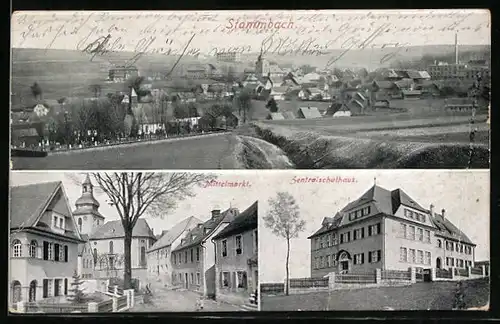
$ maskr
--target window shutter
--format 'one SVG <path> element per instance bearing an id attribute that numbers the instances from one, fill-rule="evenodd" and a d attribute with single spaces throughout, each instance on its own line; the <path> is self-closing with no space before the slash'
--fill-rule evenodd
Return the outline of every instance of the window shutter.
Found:
<path id="1" fill-rule="evenodd" d="M 364 264 L 364 253 L 361 253 L 361 264 Z"/>
<path id="2" fill-rule="evenodd" d="M 43 298 L 47 298 L 48 296 L 48 279 L 43 279 Z M 43 242 L 46 243 L 48 242 Z"/>
<path id="3" fill-rule="evenodd" d="M 372 234 L 372 228 L 370 225 L 368 228 L 368 236 L 371 236 Z"/>
<path id="4" fill-rule="evenodd" d="M 59 258 L 59 251 L 60 253 L 59 248 L 60 248 L 59 244 L 55 243 L 57 244 L 54 244 L 54 261 L 60 261 Z"/>
<path id="5" fill-rule="evenodd" d="M 379 223 L 377 223 L 377 234 L 380 234 L 381 232 L 381 224 Z"/>
<path id="6" fill-rule="evenodd" d="M 368 252 L 368 262 L 371 263 L 372 261 L 372 256 L 371 252 Z"/>
<path id="7" fill-rule="evenodd" d="M 68 289 L 68 280 L 66 277 L 64 280 L 64 295 L 67 295 Z"/>
<path id="8" fill-rule="evenodd" d="M 48 253 L 49 247 L 49 243 L 45 241 L 43 241 L 43 260 L 48 260 Z"/>
<path id="9" fill-rule="evenodd" d="M 363 228 L 365 227 L 361 228 L 361 238 L 364 238 L 365 232 L 365 228 Z"/>
<path id="10" fill-rule="evenodd" d="M 377 253 L 377 261 L 380 261 L 381 259 L 381 250 L 378 250 Z"/>
<path id="11" fill-rule="evenodd" d="M 68 247 L 66 244 L 64 247 L 64 262 L 68 262 Z"/>
<path id="12" fill-rule="evenodd" d="M 356 240 L 357 238 L 357 230 L 354 230 L 353 233 L 353 240 Z"/>

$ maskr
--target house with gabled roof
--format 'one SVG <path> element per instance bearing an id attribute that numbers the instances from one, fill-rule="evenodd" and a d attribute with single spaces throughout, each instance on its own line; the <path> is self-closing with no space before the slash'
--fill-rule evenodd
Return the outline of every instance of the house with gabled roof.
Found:
<path id="1" fill-rule="evenodd" d="M 215 254 L 216 292 L 215 296 L 216 300 L 228 302 L 234 304 L 244 304 L 248 302 L 250 295 L 256 293 L 258 288 L 258 203 L 256 200 L 252 205 L 235 217 L 228 225 L 212 238 L 212 241 L 215 245 Z"/>
<path id="2" fill-rule="evenodd" d="M 148 276 L 161 281 L 164 286 L 168 287 L 172 286 L 172 267 L 171 250 L 179 245 L 182 238 L 185 234 L 193 229 L 197 224 L 201 222 L 197 217 L 191 216 L 181 221 L 168 230 L 164 230 L 157 240 L 147 251 Z"/>
<path id="3" fill-rule="evenodd" d="M 9 271 L 9 305 L 20 301 L 35 302 L 51 299 L 57 300 L 66 298 L 72 277 L 77 268 L 78 248 L 79 244 L 84 243 L 80 235 L 61 181 L 18 186 L 11 186 L 10 191 L 10 208 L 9 219 L 10 235 Z"/>
<path id="4" fill-rule="evenodd" d="M 454 225 L 447 216 L 444 208 L 440 214 L 434 212 L 434 205 L 426 209 L 401 189 L 388 190 L 375 184 L 357 199 L 349 203 L 332 217 L 325 217 L 319 229 L 308 238 L 311 242 L 311 277 L 322 277 L 332 272 L 341 273 L 368 272 L 376 269 L 391 270 L 407 270 L 412 267 L 420 270 L 434 268 L 459 268 L 474 267 L 475 245 L 464 232 Z"/>
<path id="5" fill-rule="evenodd" d="M 216 277 L 215 268 L 215 248 L 211 241 L 211 239 L 227 226 L 239 213 L 238 209 L 234 208 L 230 208 L 223 212 L 219 209 L 212 210 L 210 218 L 203 223 L 199 223 L 190 231 L 185 234 L 179 245 L 173 248 L 171 253 L 173 273 L 173 285 L 179 286 L 199 293 L 207 297 L 213 297 L 215 294 Z"/>

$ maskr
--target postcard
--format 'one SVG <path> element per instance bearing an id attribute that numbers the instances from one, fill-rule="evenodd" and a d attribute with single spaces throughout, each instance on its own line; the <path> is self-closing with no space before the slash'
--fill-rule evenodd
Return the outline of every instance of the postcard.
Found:
<path id="1" fill-rule="evenodd" d="M 274 169 L 443 169 L 489 168 L 489 114 L 491 63 L 490 15 L 488 10 L 457 10 L 185 11 L 61 11 L 15 12 L 12 17 L 11 120 L 11 144 L 12 168 L 17 170 Z"/>

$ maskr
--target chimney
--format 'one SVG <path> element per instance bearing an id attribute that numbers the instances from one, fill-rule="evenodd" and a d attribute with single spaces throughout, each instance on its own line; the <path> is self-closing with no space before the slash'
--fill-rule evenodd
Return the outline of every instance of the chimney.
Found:
<path id="1" fill-rule="evenodd" d="M 432 203 L 430 206 L 430 215 L 433 216 L 434 216 L 434 206 Z"/>
<path id="2" fill-rule="evenodd" d="M 212 219 L 213 219 L 217 218 L 220 214 L 220 209 L 215 209 L 211 211 L 212 215 Z"/>
<path id="3" fill-rule="evenodd" d="M 458 52 L 459 54 L 458 47 L 458 33 L 456 33 L 455 36 L 455 64 L 459 64 L 459 61 L 458 54 L 459 56 Z"/>
<path id="4" fill-rule="evenodd" d="M 441 213 L 442 211 L 442 216 L 444 220 L 445 218 L 445 209 L 442 209 Z"/>

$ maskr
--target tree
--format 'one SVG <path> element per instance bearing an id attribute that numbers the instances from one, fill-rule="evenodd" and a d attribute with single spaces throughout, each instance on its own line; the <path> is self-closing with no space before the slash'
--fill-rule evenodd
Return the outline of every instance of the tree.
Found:
<path id="1" fill-rule="evenodd" d="M 236 99 L 236 100 L 238 107 L 238 112 L 241 117 L 241 112 L 243 112 L 243 123 L 246 123 L 247 119 L 247 115 L 251 107 L 251 97 L 249 92 L 244 90 L 242 90 L 238 95 Z"/>
<path id="2" fill-rule="evenodd" d="M 35 81 L 31 87 L 30 86 L 31 92 L 32 94 L 35 99 L 41 99 L 42 93 L 43 93 L 42 89 L 38 83 L 36 82 Z"/>
<path id="3" fill-rule="evenodd" d="M 101 85 L 97 84 L 93 84 L 89 86 L 89 90 L 93 93 L 94 98 L 96 98 L 100 97 L 102 89 Z"/>
<path id="4" fill-rule="evenodd" d="M 272 96 L 268 102 L 267 101 L 266 108 L 270 110 L 270 112 L 274 113 L 278 111 L 278 106 L 276 101 Z"/>
<path id="5" fill-rule="evenodd" d="M 176 207 L 177 202 L 189 197 L 194 196 L 193 189 L 201 185 L 214 178 L 213 175 L 205 173 L 183 173 L 179 172 L 169 173 L 166 172 L 156 173 L 131 172 L 127 173 L 124 172 L 120 173 L 92 173 L 98 187 L 106 193 L 111 203 L 116 209 L 120 217 L 125 234 L 124 243 L 124 289 L 131 288 L 132 271 L 131 270 L 131 253 L 132 233 L 138 219 L 146 215 L 156 216 L 157 215 L 164 215 Z"/>
<path id="6" fill-rule="evenodd" d="M 74 274 L 72 277 L 73 281 L 71 283 L 71 288 L 69 289 L 69 293 L 67 299 L 69 301 L 74 304 L 78 304 L 83 302 L 85 296 L 83 291 L 85 290 L 80 287 L 83 283 L 83 282 L 78 274 L 76 270 L 75 270 Z"/>
<path id="7" fill-rule="evenodd" d="M 267 214 L 264 218 L 265 226 L 271 230 L 277 236 L 285 239 L 287 244 L 286 263 L 286 277 L 285 294 L 289 295 L 289 269 L 290 247 L 290 242 L 292 238 L 296 238 L 300 232 L 304 230 L 305 225 L 305 221 L 300 218 L 299 208 L 294 197 L 290 194 L 286 192 L 278 192 L 276 198 L 269 198 L 268 202 L 270 206 L 270 208 Z"/>

